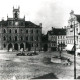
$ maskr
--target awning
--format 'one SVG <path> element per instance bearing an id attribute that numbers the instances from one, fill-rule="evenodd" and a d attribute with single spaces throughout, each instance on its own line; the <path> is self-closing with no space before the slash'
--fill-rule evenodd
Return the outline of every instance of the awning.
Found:
<path id="1" fill-rule="evenodd" d="M 67 44 L 66 48 L 65 49 L 69 51 L 71 51 L 72 50 L 74 45 L 70 44 Z"/>

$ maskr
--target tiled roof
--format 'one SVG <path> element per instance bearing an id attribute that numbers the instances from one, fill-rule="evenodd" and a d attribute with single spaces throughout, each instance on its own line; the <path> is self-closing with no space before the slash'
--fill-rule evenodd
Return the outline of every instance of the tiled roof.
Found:
<path id="1" fill-rule="evenodd" d="M 48 30 L 48 34 L 53 35 L 66 35 L 66 29 L 58 28 L 53 28 L 53 30 L 49 31 Z"/>
<path id="2" fill-rule="evenodd" d="M 40 27 L 40 26 L 33 23 L 29 21 L 25 21 L 25 27 Z"/>
<path id="3" fill-rule="evenodd" d="M 33 23 L 29 21 L 25 21 L 25 27 L 29 27 L 32 28 L 30 27 L 35 28 L 41 27 L 40 26 Z M 5 20 L 1 21 L 0 22 L 0 26 L 8 26 L 8 21 L 3 21 Z M 11 21 L 11 20 L 10 19 L 10 21 Z"/>

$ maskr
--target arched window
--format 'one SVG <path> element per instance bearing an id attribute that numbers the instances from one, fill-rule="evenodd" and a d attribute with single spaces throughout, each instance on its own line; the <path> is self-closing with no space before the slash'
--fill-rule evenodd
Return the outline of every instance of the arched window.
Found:
<path id="1" fill-rule="evenodd" d="M 6 33 L 6 30 L 4 28 L 3 33 Z"/>

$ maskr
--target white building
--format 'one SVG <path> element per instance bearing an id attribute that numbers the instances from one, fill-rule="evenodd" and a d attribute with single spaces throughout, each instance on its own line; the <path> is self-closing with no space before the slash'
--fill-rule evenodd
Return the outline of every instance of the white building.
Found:
<path id="1" fill-rule="evenodd" d="M 73 44 L 74 46 L 74 26 L 75 28 L 75 40 L 76 46 L 77 44 L 80 48 L 80 15 L 78 15 L 74 14 L 74 11 L 71 11 L 70 13 L 70 17 L 68 21 L 68 26 L 66 28 L 67 32 L 66 33 L 66 44 Z"/>

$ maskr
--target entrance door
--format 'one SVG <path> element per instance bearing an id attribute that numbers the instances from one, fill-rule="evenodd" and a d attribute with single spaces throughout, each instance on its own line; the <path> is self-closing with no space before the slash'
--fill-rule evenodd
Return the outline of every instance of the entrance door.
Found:
<path id="1" fill-rule="evenodd" d="M 18 50 L 18 44 L 16 44 L 18 43 L 14 44 L 14 50 Z"/>

